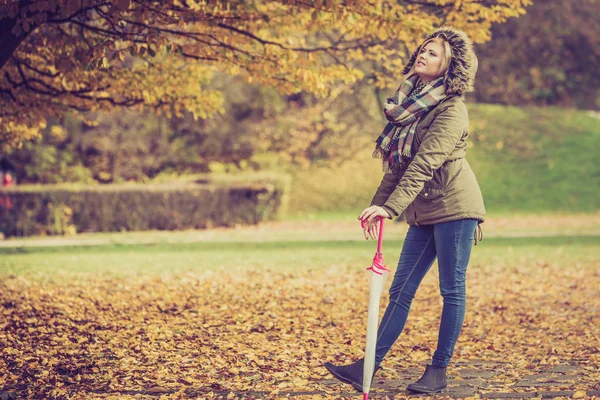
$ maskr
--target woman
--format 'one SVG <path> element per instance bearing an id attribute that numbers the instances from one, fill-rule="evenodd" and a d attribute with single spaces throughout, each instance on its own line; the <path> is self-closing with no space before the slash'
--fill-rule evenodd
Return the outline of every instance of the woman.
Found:
<path id="1" fill-rule="evenodd" d="M 477 64 L 471 41 L 464 32 L 451 28 L 440 28 L 430 35 L 412 55 L 403 72 L 404 78 L 395 96 L 386 101 L 384 113 L 389 123 L 376 141 L 374 156 L 383 158 L 384 176 L 369 207 L 360 214 L 359 219 L 366 220 L 365 238 L 376 239 L 379 217 L 394 218 L 403 213 L 410 226 L 404 243 L 395 275 L 389 291 L 390 300 L 378 329 L 375 372 L 404 327 L 414 295 L 423 278 L 437 258 L 443 307 L 437 347 L 431 365 L 427 365 L 423 376 L 416 382 L 409 385 L 408 390 L 419 393 L 436 393 L 446 387 L 446 368 L 449 363 L 464 320 L 466 296 L 466 271 L 476 230 L 485 217 L 483 200 L 476 178 L 465 158 L 469 125 L 467 110 L 462 99 L 463 94 L 472 91 Z M 336 366 L 330 363 L 324 365 L 338 379 L 362 391 L 363 359 L 346 366 Z"/>

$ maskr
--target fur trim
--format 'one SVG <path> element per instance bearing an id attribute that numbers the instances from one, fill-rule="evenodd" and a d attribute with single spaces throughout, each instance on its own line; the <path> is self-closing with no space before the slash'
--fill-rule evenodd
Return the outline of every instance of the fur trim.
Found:
<path id="1" fill-rule="evenodd" d="M 452 58 L 446 76 L 446 93 L 449 95 L 456 94 L 461 96 L 474 90 L 474 81 L 478 65 L 478 61 L 473 49 L 473 45 L 467 34 L 460 30 L 450 27 L 441 27 L 428 36 L 424 41 L 442 35 L 446 38 L 452 50 Z M 420 46 L 413 53 L 403 71 L 403 75 L 406 75 L 412 68 L 416 60 Z"/>

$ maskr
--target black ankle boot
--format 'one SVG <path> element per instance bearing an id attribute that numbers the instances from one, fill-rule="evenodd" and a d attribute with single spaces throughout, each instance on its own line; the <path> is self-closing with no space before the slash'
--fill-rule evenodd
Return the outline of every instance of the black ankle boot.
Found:
<path id="1" fill-rule="evenodd" d="M 351 384 L 358 391 L 362 392 L 364 363 L 364 359 L 361 358 L 354 363 L 346 366 L 336 366 L 328 362 L 327 361 L 324 365 L 330 373 L 334 375 L 337 379 L 345 383 Z M 373 377 L 380 368 L 379 366 L 376 366 L 373 375 Z"/>
<path id="2" fill-rule="evenodd" d="M 412 392 L 419 393 L 425 393 L 427 394 L 439 392 L 447 386 L 446 377 L 446 367 L 440 367 L 433 365 L 426 365 L 426 370 L 420 379 L 416 382 L 408 385 L 407 389 Z"/>

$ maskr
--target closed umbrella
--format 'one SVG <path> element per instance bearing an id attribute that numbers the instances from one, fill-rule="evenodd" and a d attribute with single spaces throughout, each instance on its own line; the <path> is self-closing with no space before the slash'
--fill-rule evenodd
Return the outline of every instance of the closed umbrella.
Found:
<path id="1" fill-rule="evenodd" d="M 363 400 L 367 400 L 372 380 L 375 364 L 375 357 L 377 333 L 379 317 L 379 306 L 381 293 L 386 280 L 389 274 L 389 269 L 385 267 L 382 251 L 383 227 L 383 218 L 379 217 L 379 230 L 377 250 L 373 259 L 372 265 L 367 269 L 370 273 L 370 291 L 368 311 L 367 329 L 364 364 L 363 375 Z M 365 228 L 365 221 L 361 220 L 362 227 Z"/>

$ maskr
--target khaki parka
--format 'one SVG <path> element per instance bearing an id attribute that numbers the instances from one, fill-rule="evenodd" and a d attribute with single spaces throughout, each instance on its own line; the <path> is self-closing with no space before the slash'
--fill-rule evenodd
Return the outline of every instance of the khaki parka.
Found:
<path id="1" fill-rule="evenodd" d="M 403 168 L 395 168 L 392 172 L 384 174 L 382 181 L 373 198 L 371 205 L 383 206 L 393 218 L 404 212 L 407 223 L 413 225 L 427 225 L 468 218 L 484 222 L 485 210 L 482 195 L 475 176 L 465 158 L 469 125 L 467 108 L 459 96 L 452 96 L 439 104 L 422 117 L 416 129 L 412 162 Z"/>

